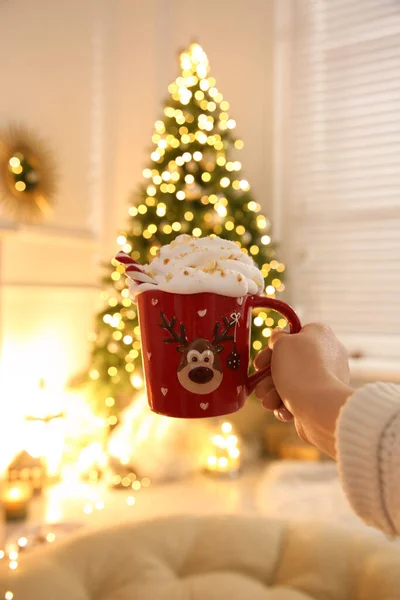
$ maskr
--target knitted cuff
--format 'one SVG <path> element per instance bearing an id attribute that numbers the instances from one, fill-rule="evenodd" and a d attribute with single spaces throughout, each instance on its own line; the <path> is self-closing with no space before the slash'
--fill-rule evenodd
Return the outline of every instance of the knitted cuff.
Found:
<path id="1" fill-rule="evenodd" d="M 339 415 L 336 428 L 336 444 L 338 468 L 344 490 L 354 510 L 366 523 L 377 527 L 390 535 L 395 532 L 385 504 L 383 473 L 385 472 L 385 466 L 382 462 L 382 440 L 385 430 L 390 424 L 395 415 L 400 412 L 400 387 L 393 384 L 377 383 L 367 385 L 355 391 L 342 408 Z"/>

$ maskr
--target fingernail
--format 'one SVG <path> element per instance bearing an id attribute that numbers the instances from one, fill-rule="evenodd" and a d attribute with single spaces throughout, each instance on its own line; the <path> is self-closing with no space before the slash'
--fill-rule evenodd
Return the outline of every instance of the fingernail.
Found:
<path id="1" fill-rule="evenodd" d="M 292 420 L 293 416 L 290 412 L 286 407 L 282 406 L 274 411 L 274 416 L 279 420 L 283 422 L 288 422 Z"/>

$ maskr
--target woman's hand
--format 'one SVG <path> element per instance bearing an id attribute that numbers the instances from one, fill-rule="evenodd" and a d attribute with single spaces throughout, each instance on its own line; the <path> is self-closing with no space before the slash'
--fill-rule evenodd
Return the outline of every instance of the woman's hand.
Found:
<path id="1" fill-rule="evenodd" d="M 277 329 L 271 335 L 269 347 L 260 352 L 255 361 L 256 370 L 271 364 L 271 376 L 266 378 L 257 386 L 255 393 L 266 409 L 274 411 L 275 416 L 284 421 L 294 420 L 298 435 L 304 440 L 316 446 L 331 456 L 335 457 L 335 430 L 337 418 L 341 407 L 353 391 L 349 386 L 349 368 L 347 351 L 334 334 L 330 328 L 319 324 L 306 325 L 298 334 L 290 334 Z"/>

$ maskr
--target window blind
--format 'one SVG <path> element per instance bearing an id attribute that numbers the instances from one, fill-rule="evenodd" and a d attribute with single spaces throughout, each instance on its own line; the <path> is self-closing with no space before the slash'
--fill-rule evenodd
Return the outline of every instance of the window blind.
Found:
<path id="1" fill-rule="evenodd" d="M 359 352 L 367 356 L 400 357 L 400 0 L 293 0 L 291 71 L 291 114 L 289 132 L 290 179 L 287 216 L 292 250 L 291 282 L 292 298 L 306 321 L 322 321 L 330 324 L 353 352 Z"/>

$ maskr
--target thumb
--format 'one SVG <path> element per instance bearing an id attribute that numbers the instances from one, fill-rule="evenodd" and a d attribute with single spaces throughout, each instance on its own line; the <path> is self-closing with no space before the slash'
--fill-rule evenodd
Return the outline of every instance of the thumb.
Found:
<path id="1" fill-rule="evenodd" d="M 269 347 L 272 351 L 273 350 L 276 343 L 283 337 L 290 334 L 288 332 L 283 330 L 279 328 L 277 328 L 273 330 L 269 339 Z"/>

